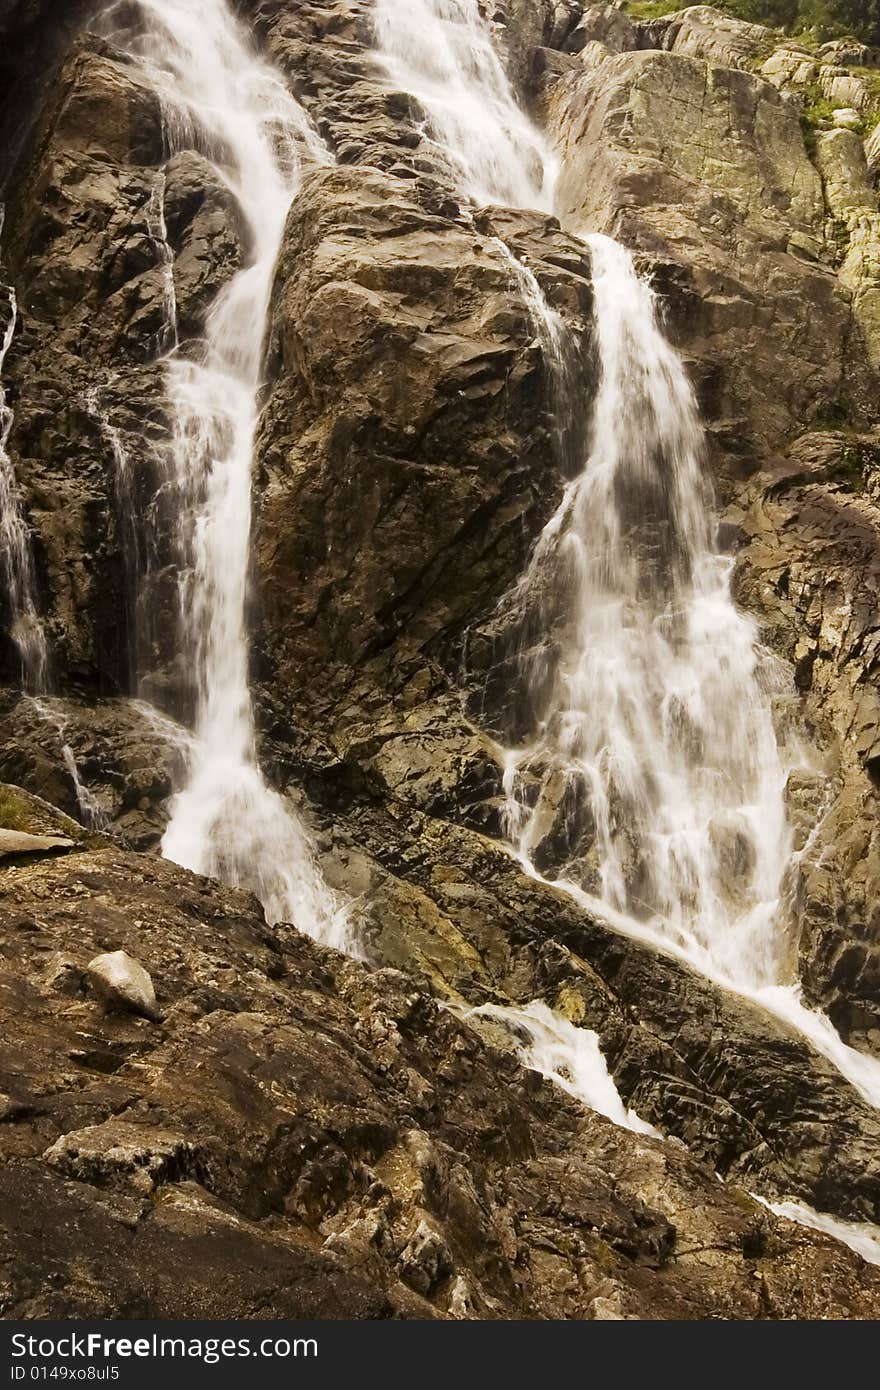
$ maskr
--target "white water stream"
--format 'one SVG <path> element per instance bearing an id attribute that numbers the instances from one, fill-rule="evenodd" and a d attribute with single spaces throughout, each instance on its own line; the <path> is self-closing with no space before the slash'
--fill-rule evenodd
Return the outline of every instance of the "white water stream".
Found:
<path id="1" fill-rule="evenodd" d="M 596 1033 L 577 1026 L 552 1011 L 539 999 L 521 1007 L 486 1004 L 472 1009 L 459 1008 L 454 1011 L 466 1021 L 481 1018 L 496 1022 L 514 1037 L 522 1065 L 543 1075 L 583 1105 L 601 1114 L 620 1127 L 657 1138 L 663 1137 L 658 1130 L 638 1116 L 635 1111 L 626 1107 L 609 1072 Z"/>
<path id="2" fill-rule="evenodd" d="M 729 559 L 715 548 L 711 500 L 702 469 L 703 436 L 694 397 L 681 362 L 659 328 L 654 296 L 622 246 L 587 229 L 566 228 L 583 241 L 592 262 L 600 375 L 587 456 L 535 547 L 530 566 L 507 603 L 539 615 L 548 592 L 555 600 L 544 640 L 519 653 L 522 677 L 539 712 L 529 744 L 506 750 L 509 839 L 526 871 L 546 882 L 533 859 L 540 840 L 551 837 L 543 868 L 561 888 L 610 925 L 685 960 L 721 985 L 754 1001 L 800 1031 L 874 1106 L 880 1106 L 880 1063 L 846 1046 L 825 1016 L 804 1008 L 790 968 L 784 897 L 793 851 L 783 795 L 791 766 L 776 737 L 774 703 L 785 691 L 786 677 L 757 645 L 755 625 L 732 603 Z M 476 0 L 373 0 L 377 61 L 395 87 L 411 94 L 423 110 L 426 138 L 444 154 L 463 194 L 474 201 L 552 210 L 557 159 L 520 107 L 494 44 L 497 33 Z M 559 371 L 559 322 L 532 275 L 521 287 L 553 373 Z"/>
<path id="3" fill-rule="evenodd" d="M 210 160 L 235 197 L 245 229 L 245 263 L 220 292 L 210 312 L 198 353 L 187 355 L 175 346 L 166 360 L 167 392 L 173 415 L 172 475 L 177 494 L 181 552 L 180 607 L 184 651 L 192 667 L 196 698 L 195 741 L 188 784 L 176 796 L 163 845 L 164 855 L 188 868 L 255 891 L 270 921 L 289 920 L 326 944 L 352 949 L 345 909 L 320 879 L 307 833 L 287 802 L 267 785 L 257 761 L 246 618 L 251 527 L 251 464 L 258 418 L 258 395 L 270 291 L 287 213 L 299 186 L 302 151 L 320 162 L 329 157 L 278 73 L 257 55 L 227 0 L 136 0 L 137 24 L 130 25 L 131 4 L 113 6 L 107 19 L 119 18 L 117 41 L 124 44 L 162 100 L 169 151 L 196 147 Z"/>
<path id="4" fill-rule="evenodd" d="M 868 1263 L 880 1266 L 880 1228 L 866 1223 L 845 1222 L 816 1211 L 803 1203 L 794 1201 L 772 1202 L 751 1193 L 754 1199 L 775 1214 L 811 1230 L 824 1234 L 846 1245 Z"/>
<path id="5" fill-rule="evenodd" d="M 695 401 L 681 363 L 659 330 L 651 290 L 636 274 L 626 249 L 605 236 L 589 236 L 601 372 L 588 458 L 540 537 L 515 599 L 527 605 L 551 574 L 553 594 L 565 594 L 565 628 L 523 654 L 524 675 L 543 707 L 534 740 L 527 748 L 510 750 L 506 761 L 510 839 L 528 860 L 548 825 L 567 848 L 561 868 L 610 908 L 642 922 L 663 938 L 711 961 L 738 988 L 764 988 L 780 979 L 785 942 L 776 926 L 792 844 L 783 803 L 787 774 L 774 729 L 771 684 L 777 668 L 757 654 L 755 625 L 732 603 L 729 587 L 730 561 L 713 546 L 711 511 L 701 468 L 703 439 Z"/>
<path id="6" fill-rule="evenodd" d="M 458 187 L 475 203 L 500 203 L 515 207 L 551 208 L 557 165 L 546 140 L 517 104 L 490 29 L 480 15 L 478 0 L 375 0 L 373 13 L 377 56 L 393 89 L 413 94 L 426 114 L 423 137 L 448 164 Z"/>
<path id="7" fill-rule="evenodd" d="M 19 655 L 23 688 L 34 694 L 42 693 L 47 686 L 49 663 L 46 636 L 35 602 L 36 585 L 30 535 L 23 516 L 17 479 L 7 447 L 14 420 L 13 413 L 7 402 L 2 383 L 3 367 L 12 342 L 17 320 L 17 305 L 14 292 L 8 289 L 8 315 L 0 333 L 0 558 L 11 624 L 11 637 Z M 2 231 L 2 207 L 0 207 L 0 231 Z"/>
<path id="8" fill-rule="evenodd" d="M 873 1104 L 880 1104 L 880 1065 L 845 1046 L 827 1019 L 802 1007 L 795 986 L 786 985 L 782 900 L 792 847 L 782 799 L 788 770 L 773 727 L 778 674 L 757 649 L 754 625 L 734 607 L 729 590 L 730 561 L 714 547 L 710 499 L 702 478 L 702 429 L 686 374 L 658 326 L 653 296 L 623 247 L 605 237 L 583 233 L 592 260 L 601 376 L 587 459 L 540 538 L 514 599 L 527 606 L 544 588 L 548 570 L 566 599 L 566 621 L 543 645 L 522 653 L 522 670 L 541 710 L 531 741 L 506 753 L 511 846 L 535 878 L 534 850 L 551 821 L 561 822 L 568 855 L 554 869 L 557 884 L 616 927 L 678 956 L 797 1027 Z M 247 261 L 217 297 L 196 354 L 178 346 L 170 252 L 167 257 L 167 386 L 174 422 L 171 476 L 180 502 L 181 628 L 196 687 L 196 727 L 187 745 L 189 781 L 176 798 L 163 849 L 169 859 L 257 892 L 270 920 L 291 920 L 328 944 L 354 949 L 345 911 L 319 877 L 307 833 L 286 801 L 269 788 L 259 768 L 248 672 L 247 609 L 252 459 L 270 288 L 287 212 L 299 186 L 301 151 L 320 162 L 327 154 L 279 76 L 256 55 L 227 0 L 125 0 L 107 12 L 121 21 L 118 36 L 162 98 L 170 152 L 195 147 L 208 157 L 237 200 L 246 231 Z M 424 135 L 470 201 L 553 210 L 555 154 L 518 104 L 478 0 L 375 0 L 377 55 L 392 86 L 415 96 L 425 114 Z M 522 1060 L 587 1105 L 640 1134 L 657 1133 L 622 1103 L 593 1033 L 575 1027 L 538 1001 L 525 1007 L 472 1010 L 515 1032 Z M 38 694 L 47 684 L 47 646 L 36 608 L 30 543 L 7 448 L 12 415 L 0 390 L 0 546 L 25 688 Z M 531 270 L 501 243 L 555 373 L 566 358 L 561 320 L 548 305 Z M 867 1259 L 880 1260 L 877 1231 L 841 1223 L 794 1203 L 776 1203 L 772 1210 L 844 1240 Z M 161 175 L 147 212 L 157 241 L 165 244 Z M 98 813 L 64 744 L 85 819 Z M 0 340 L 0 370 L 13 338 L 15 302 Z"/>

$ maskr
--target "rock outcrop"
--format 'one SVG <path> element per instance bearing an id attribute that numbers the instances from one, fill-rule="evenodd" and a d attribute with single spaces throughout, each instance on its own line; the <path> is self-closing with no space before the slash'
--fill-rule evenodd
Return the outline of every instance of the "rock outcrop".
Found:
<path id="1" fill-rule="evenodd" d="M 615 55 L 594 44 L 548 89 L 548 119 L 559 132 L 563 166 L 558 193 L 566 221 L 585 230 L 603 230 L 620 237 L 655 261 L 678 337 L 691 359 L 710 429 L 738 469 L 786 441 L 799 426 L 832 410 L 844 394 L 869 409 L 872 388 L 863 350 L 853 344 L 854 325 L 849 293 L 840 285 L 826 238 L 826 214 L 822 180 L 805 149 L 796 108 L 757 76 L 685 53 L 649 50 Z"/>

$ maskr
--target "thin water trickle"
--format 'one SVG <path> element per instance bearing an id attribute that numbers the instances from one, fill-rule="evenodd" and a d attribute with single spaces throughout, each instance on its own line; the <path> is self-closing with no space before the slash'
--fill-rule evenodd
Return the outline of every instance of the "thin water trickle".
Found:
<path id="1" fill-rule="evenodd" d="M 169 245 L 165 213 L 166 176 L 164 169 L 158 172 L 146 209 L 146 221 L 148 233 L 158 254 L 163 276 L 163 325 L 157 346 L 160 353 L 172 351 L 178 344 L 177 312 L 176 293 L 173 269 L 173 254 Z"/>
<path id="2" fill-rule="evenodd" d="M 625 1105 L 610 1074 L 596 1033 L 574 1025 L 568 1020 L 554 1013 L 540 999 L 523 1006 L 502 1006 L 487 1004 L 474 1008 L 456 1008 L 455 1012 L 465 1021 L 483 1019 L 495 1022 L 513 1037 L 522 1065 L 544 1076 L 584 1106 L 601 1114 L 620 1127 L 651 1137 L 662 1138 L 660 1132 Z"/>
<path id="3" fill-rule="evenodd" d="M 67 738 L 70 720 L 62 701 L 46 696 L 28 697 L 28 702 L 40 720 L 53 728 L 57 736 L 64 766 L 68 774 L 76 801 L 80 821 L 86 828 L 96 831 L 106 830 L 109 826 L 109 819 L 99 802 L 82 778 L 75 754 Z"/>
<path id="4" fill-rule="evenodd" d="M 189 781 L 176 797 L 162 847 L 164 855 L 190 869 L 256 892 L 270 921 L 290 920 L 327 944 L 354 949 L 345 911 L 318 873 L 308 834 L 288 803 L 268 786 L 258 764 L 249 671 L 246 613 L 251 525 L 251 464 L 258 418 L 258 393 L 271 285 L 288 210 L 299 186 L 302 150 L 318 161 L 328 158 L 303 111 L 276 72 L 258 56 L 226 0 L 137 0 L 131 25 L 132 4 L 114 6 L 106 19 L 162 99 L 169 152 L 196 146 L 212 162 L 236 200 L 246 232 L 247 261 L 216 296 L 197 353 L 173 350 L 164 365 L 172 419 L 171 474 L 178 501 L 182 646 L 193 671 L 196 717 Z M 164 222 L 156 219 L 156 233 L 164 238 Z"/>
<path id="5" fill-rule="evenodd" d="M 17 304 L 14 291 L 9 288 L 4 291 L 8 297 L 0 338 L 0 555 L 10 620 L 10 635 L 20 658 L 22 687 L 31 693 L 40 695 L 47 687 L 49 672 L 49 654 L 45 631 L 36 606 L 36 581 L 30 534 L 22 512 L 21 497 L 8 445 L 14 421 L 13 413 L 7 402 L 2 382 L 3 367 L 13 340 L 17 319 Z M 0 231 L 2 231 L 2 208 L 0 208 Z"/>

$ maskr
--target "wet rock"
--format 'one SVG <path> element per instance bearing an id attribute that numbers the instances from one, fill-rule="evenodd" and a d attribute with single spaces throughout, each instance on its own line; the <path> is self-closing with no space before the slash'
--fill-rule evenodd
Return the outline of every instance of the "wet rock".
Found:
<path id="1" fill-rule="evenodd" d="M 431 695 L 445 697 L 442 720 L 456 707 L 442 666 L 459 667 L 461 634 L 480 608 L 493 602 L 524 555 L 523 537 L 546 513 L 555 473 L 545 370 L 528 310 L 490 214 L 477 227 L 442 183 L 427 176 L 399 178 L 375 170 L 343 167 L 311 175 L 292 214 L 278 277 L 272 333 L 272 383 L 257 444 L 261 475 L 256 546 L 261 598 L 260 650 L 271 699 L 284 693 L 316 731 L 328 733 L 342 756 L 355 737 L 373 750 L 398 734 L 400 747 L 431 724 Z M 583 252 L 545 218 L 526 215 L 509 219 L 514 243 L 581 334 L 591 301 Z M 292 520 L 321 517 L 321 544 L 311 526 Z M 342 718 L 322 712 L 328 699 L 346 710 Z M 471 577 L 465 592 L 457 579 L 465 567 Z"/>
<path id="2" fill-rule="evenodd" d="M 864 113 L 864 86 L 834 52 L 815 54 L 702 6 L 646 24 L 575 0 L 509 0 L 492 11 L 498 49 L 561 149 L 563 218 L 464 205 L 412 99 L 383 85 L 372 57 L 371 0 L 271 6 L 245 0 L 239 8 L 312 115 L 338 166 L 312 167 L 290 219 L 275 284 L 255 466 L 254 656 L 263 761 L 284 793 L 308 804 L 327 877 L 355 899 L 372 970 L 315 949 L 286 927 L 269 932 L 254 901 L 107 842 L 12 788 L 10 832 L 71 838 L 76 856 L 5 862 L 0 880 L 4 1231 L 10 1310 L 19 1316 L 848 1317 L 876 1314 L 876 1279 L 840 1246 L 774 1219 L 714 1173 L 774 1196 L 798 1195 L 831 1212 L 878 1217 L 877 1116 L 805 1042 L 776 1020 L 595 920 L 560 891 L 531 881 L 489 835 L 502 834 L 502 751 L 487 732 L 515 702 L 497 609 L 581 455 L 595 378 L 589 259 L 577 237 L 596 228 L 622 235 L 653 279 L 704 406 L 729 530 L 742 540 L 737 593 L 792 670 L 821 766 L 788 787 L 801 863 L 794 885 L 804 986 L 857 1044 L 877 1046 L 880 705 L 873 690 L 876 638 L 875 315 L 876 149 L 847 130 L 802 130 L 803 98 L 818 90 Z M 11 695 L 0 707 L 0 773 L 81 814 L 65 750 L 113 830 L 139 850 L 156 847 L 187 744 L 121 697 L 137 688 L 185 721 L 193 690 L 177 656 L 177 567 L 170 517 L 163 353 L 193 334 L 246 251 L 223 177 L 193 148 L 167 162 L 158 105 L 132 66 L 104 40 L 89 35 L 69 50 L 50 100 L 42 82 L 7 208 L 7 255 L 22 312 L 7 363 L 15 420 L 10 446 L 34 538 L 39 588 L 63 695 L 52 721 Z M 598 1033 L 623 1098 L 693 1151 L 616 1131 L 518 1067 L 501 1033 L 484 1041 L 438 1004 L 539 999 Z M 577 340 L 582 395 L 563 439 L 553 430 L 552 386 L 521 285 L 498 237 L 529 267 Z M 124 953 L 162 982 L 163 1029 L 136 1012 L 96 1011 L 82 987 L 94 954 Z M 548 862 L 589 856 L 590 827 L 560 847 L 561 786 L 543 807 Z M 9 644 L 0 657 L 11 686 L 18 667 Z"/>
<path id="3" fill-rule="evenodd" d="M 876 1026 L 880 996 L 880 925 L 875 906 L 880 889 L 876 756 L 880 714 L 873 693 L 873 663 L 880 623 L 877 488 L 880 465 L 880 439 L 874 434 L 831 431 L 806 434 L 792 445 L 788 458 L 755 479 L 739 517 L 746 542 L 737 560 L 736 591 L 742 602 L 764 614 L 764 639 L 793 664 L 808 716 L 816 731 L 821 760 L 814 776 L 792 792 L 802 803 L 801 822 L 806 852 L 799 870 L 798 898 L 801 924 L 801 973 L 809 997 L 828 1009 L 838 1026 L 856 1041 Z"/>
<path id="4" fill-rule="evenodd" d="M 425 975 L 441 997 L 478 1003 L 495 1000 L 524 1004 L 537 997 L 596 1033 L 623 1099 L 644 1118 L 679 1138 L 722 1173 L 748 1174 L 755 1189 L 798 1191 L 804 1200 L 863 1221 L 880 1216 L 880 1171 L 874 1150 L 880 1142 L 880 1122 L 870 1105 L 790 1027 L 762 1010 L 717 988 L 688 967 L 602 925 L 559 889 L 526 879 L 509 853 L 472 831 L 401 810 L 381 816 L 376 806 L 347 824 L 350 850 L 326 855 L 323 866 L 335 887 L 349 883 L 363 895 L 362 932 L 371 959 Z"/>
<path id="5" fill-rule="evenodd" d="M 408 1285 L 424 1296 L 430 1295 L 442 1279 L 454 1273 L 453 1260 L 443 1238 L 425 1220 L 420 1220 L 415 1232 L 401 1254 L 399 1265 L 401 1277 Z"/>
<path id="6" fill-rule="evenodd" d="M 217 293 L 241 264 L 243 229 L 239 227 L 240 216 L 235 199 L 211 163 L 194 151 L 182 151 L 169 161 L 164 170 L 163 208 L 168 240 L 173 256 L 173 279 L 177 330 L 181 339 L 197 336 L 204 323 L 205 315 Z"/>
<path id="7" fill-rule="evenodd" d="M 161 374 L 151 366 L 173 341 L 168 255 L 161 232 L 163 132 L 159 102 L 133 69 L 94 35 L 77 42 L 61 68 L 53 98 L 42 107 L 32 149 L 9 192 L 4 223 L 4 254 L 15 282 L 19 312 L 15 341 L 6 363 L 16 407 L 9 446 L 34 542 L 39 607 L 46 620 L 54 680 L 85 677 L 111 691 L 125 688 L 130 676 L 129 638 L 134 629 L 127 595 L 135 549 L 119 514 L 121 430 L 136 416 L 128 476 L 154 471 L 148 417 L 161 410 Z M 18 676 L 13 651 L 0 649 L 0 661 Z M 111 428 L 109 402 L 118 406 Z"/>
<path id="8" fill-rule="evenodd" d="M 835 282 L 827 240 L 822 182 L 804 147 L 798 112 L 759 77 L 679 53 L 643 51 L 614 56 L 595 44 L 582 55 L 582 69 L 547 81 L 546 109 L 563 157 L 558 196 L 562 218 L 569 226 L 604 230 L 619 236 L 657 266 L 657 280 L 671 307 L 672 328 L 692 368 L 716 448 L 731 455 L 726 467 L 741 474 L 750 456 L 778 445 L 804 420 L 834 402 L 844 390 L 867 406 L 870 388 L 863 355 L 852 351 L 850 294 Z"/>
<path id="9" fill-rule="evenodd" d="M 4 94 L 0 116 L 0 191 L 5 191 L 14 175 L 18 161 L 27 157 L 41 114 L 52 97 L 52 86 L 60 66 L 76 33 L 97 7 L 94 0 L 69 0 L 60 13 L 52 0 L 2 0 L 0 7 L 0 82 Z"/>
<path id="10" fill-rule="evenodd" d="M 10 691 L 0 694 L 0 774 L 19 785 L 24 783 L 66 810 L 78 832 L 111 829 L 135 849 L 151 850 L 159 844 L 167 819 L 167 805 L 174 787 L 185 774 L 192 740 L 185 729 L 146 704 L 124 700 L 88 701 L 81 699 L 54 697 L 35 702 Z"/>
<path id="11" fill-rule="evenodd" d="M 40 838 L 50 838 L 80 847 L 98 847 L 107 843 L 107 838 L 89 831 L 49 801 L 18 785 L 0 782 L 0 826 L 7 831 L 13 831 Z"/>

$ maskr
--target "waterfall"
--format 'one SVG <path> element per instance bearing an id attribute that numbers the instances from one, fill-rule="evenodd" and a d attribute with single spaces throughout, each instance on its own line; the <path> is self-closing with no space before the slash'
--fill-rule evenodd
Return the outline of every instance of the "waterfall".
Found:
<path id="1" fill-rule="evenodd" d="M 517 104 L 489 28 L 480 13 L 479 0 L 374 0 L 373 20 L 377 41 L 377 56 L 391 85 L 414 96 L 425 114 L 422 132 L 426 141 L 447 162 L 455 182 L 474 203 L 494 202 L 516 207 L 525 206 L 550 209 L 557 165 L 547 142 Z"/>
<path id="2" fill-rule="evenodd" d="M 519 604 L 564 603 L 564 619 L 521 658 L 539 720 L 535 740 L 508 756 L 509 825 L 518 850 L 532 860 L 543 838 L 549 839 L 555 867 L 616 911 L 631 915 L 720 969 L 734 984 L 751 990 L 775 984 L 782 971 L 784 941 L 776 926 L 791 843 L 783 805 L 787 771 L 779 752 L 767 686 L 774 668 L 757 660 L 755 625 L 733 605 L 728 581 L 732 562 L 713 545 L 710 505 L 701 464 L 703 436 L 693 395 L 680 361 L 659 330 L 651 289 L 637 276 L 626 249 L 604 236 L 590 236 L 600 372 L 587 461 L 540 538 L 517 594 Z"/>
<path id="3" fill-rule="evenodd" d="M 533 878 L 553 882 L 610 925 L 685 960 L 720 985 L 753 1000 L 799 1031 L 875 1106 L 880 1106 L 880 1063 L 846 1046 L 826 1017 L 803 1006 L 798 985 L 786 982 L 787 945 L 781 899 L 792 850 L 784 799 L 787 771 L 774 726 L 774 700 L 784 684 L 778 668 L 757 648 L 755 625 L 735 608 L 730 590 L 731 561 L 713 543 L 711 498 L 702 469 L 703 436 L 694 397 L 680 360 L 660 331 L 652 289 L 638 276 L 627 250 L 607 237 L 568 227 L 592 260 L 600 378 L 587 457 L 539 539 L 526 572 L 502 606 L 529 618 L 517 660 L 535 723 L 528 743 L 505 752 L 509 845 Z M 442 153 L 468 199 L 552 211 L 556 157 L 520 107 L 477 0 L 373 0 L 377 62 L 392 83 L 419 101 L 427 142 Z M 518 281 L 559 391 L 561 360 L 558 319 L 533 277 Z M 577 385 L 569 378 L 560 388 L 570 395 Z"/>
<path id="4" fill-rule="evenodd" d="M 867 1263 L 880 1266 L 880 1228 L 869 1224 L 843 1221 L 819 1212 L 799 1201 L 772 1202 L 756 1194 L 750 1194 L 753 1199 L 776 1215 L 812 1230 L 827 1235 L 845 1245 L 859 1255 Z"/>
<path id="5" fill-rule="evenodd" d="M 170 473 L 177 509 L 181 566 L 179 591 L 183 653 L 193 674 L 196 736 L 187 785 L 176 795 L 162 848 L 168 858 L 188 868 L 256 892 L 270 922 L 289 920 L 327 944 L 352 947 L 345 911 L 320 878 L 307 833 L 285 800 L 267 785 L 257 760 L 246 620 L 251 523 L 251 464 L 257 425 L 261 366 L 272 281 L 287 214 L 300 182 L 301 151 L 326 162 L 326 152 L 280 76 L 256 54 L 227 0 L 139 0 L 114 6 L 108 16 L 115 38 L 138 64 L 162 100 L 169 152 L 195 147 L 212 162 L 236 200 L 246 232 L 245 263 L 217 295 L 198 345 L 173 346 L 165 362 L 167 395 L 173 421 Z M 158 234 L 165 235 L 161 212 L 151 209 Z"/>
<path id="6" fill-rule="evenodd" d="M 2 384 L 2 373 L 6 357 L 11 346 L 17 320 L 17 304 L 14 291 L 9 287 L 5 292 L 8 298 L 0 340 L 0 549 L 11 628 L 10 635 L 20 658 L 23 687 L 32 693 L 41 694 L 47 687 L 49 663 L 47 641 L 35 602 L 36 585 L 30 535 L 24 520 L 17 480 L 7 446 L 14 421 Z M 2 230 L 2 209 L 0 209 L 0 230 Z"/>

